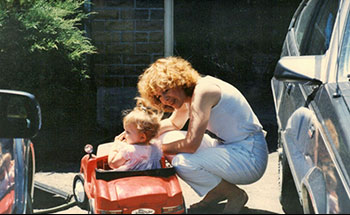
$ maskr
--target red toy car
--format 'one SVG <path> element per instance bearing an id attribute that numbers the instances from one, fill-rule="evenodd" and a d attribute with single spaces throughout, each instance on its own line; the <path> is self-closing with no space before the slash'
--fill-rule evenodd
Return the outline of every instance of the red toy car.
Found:
<path id="1" fill-rule="evenodd" d="M 174 167 L 169 167 L 163 157 L 161 161 L 162 169 L 157 169 L 141 171 L 117 171 L 110 168 L 107 161 L 108 157 L 107 152 L 111 143 L 108 143 L 99 145 L 96 156 L 92 154 L 92 145 L 85 145 L 86 154 L 81 160 L 80 173 L 75 176 L 73 183 L 73 194 L 76 201 L 81 208 L 89 210 L 92 213 L 102 213 L 125 214 L 137 213 L 150 214 L 154 213 L 157 214 L 181 214 L 186 212 L 185 204 L 181 188 Z"/>

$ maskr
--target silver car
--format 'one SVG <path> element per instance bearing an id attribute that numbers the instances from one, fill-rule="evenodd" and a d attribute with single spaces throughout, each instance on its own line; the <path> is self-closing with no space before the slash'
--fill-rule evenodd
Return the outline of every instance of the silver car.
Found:
<path id="1" fill-rule="evenodd" d="M 24 92 L 4 90 L 0 90 L 0 214 L 7 214 L 11 213 L 16 214 L 33 213 L 32 203 L 35 165 L 34 148 L 30 138 L 36 135 L 41 126 L 41 118 L 40 107 L 34 96 L 28 93 Z"/>
<path id="2" fill-rule="evenodd" d="M 283 46 L 281 57 L 276 66 L 274 76 L 271 81 L 278 127 L 279 145 L 278 150 L 280 154 L 279 165 L 281 195 L 280 200 L 286 213 L 350 213 L 350 71 L 350 0 L 303 0 L 292 18 Z"/>

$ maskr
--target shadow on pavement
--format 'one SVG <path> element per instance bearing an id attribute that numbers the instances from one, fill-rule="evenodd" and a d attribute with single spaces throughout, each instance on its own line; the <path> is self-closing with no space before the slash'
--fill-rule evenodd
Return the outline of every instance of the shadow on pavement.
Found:
<path id="1" fill-rule="evenodd" d="M 76 205 L 75 202 L 70 201 L 70 202 L 58 195 L 52 194 L 39 189 L 34 189 L 34 199 L 33 208 L 35 214 L 43 214 L 52 213 L 65 210 Z M 225 203 L 221 203 L 214 207 L 208 208 L 204 210 L 200 210 L 192 211 L 188 208 L 187 214 L 221 214 L 225 206 Z M 273 212 L 264 210 L 256 209 L 252 208 L 244 207 L 239 214 L 278 214 Z"/>
<path id="2" fill-rule="evenodd" d="M 36 209 L 45 209 L 58 206 L 66 203 L 65 199 L 57 195 L 46 192 L 39 189 L 35 189 L 34 192 L 34 197 L 33 208 Z"/>
<path id="3" fill-rule="evenodd" d="M 34 196 L 33 209 L 35 214 L 43 214 L 52 213 L 60 211 L 65 210 L 76 205 L 75 201 L 70 199 L 70 200 L 65 199 L 58 195 L 43 191 L 43 190 L 35 188 L 34 192 Z"/>
<path id="4" fill-rule="evenodd" d="M 217 206 L 200 210 L 190 211 L 192 210 L 188 209 L 188 214 L 221 214 L 225 206 L 225 203 L 219 203 L 221 204 L 217 204 Z M 278 214 L 270 211 L 269 211 L 244 207 L 240 212 L 239 214 Z"/>

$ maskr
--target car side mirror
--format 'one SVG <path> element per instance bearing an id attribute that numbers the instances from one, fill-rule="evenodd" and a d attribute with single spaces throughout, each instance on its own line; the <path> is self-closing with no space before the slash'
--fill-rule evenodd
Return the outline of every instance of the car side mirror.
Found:
<path id="1" fill-rule="evenodd" d="M 35 98 L 32 94 L 20 91 L 6 90 L 0 90 L 0 138 L 31 138 L 35 136 L 41 127 L 41 112 L 39 104 Z"/>
<path id="2" fill-rule="evenodd" d="M 278 62 L 276 66 L 274 74 L 274 78 L 281 81 L 295 82 L 299 82 L 313 84 L 322 84 L 321 73 L 321 68 L 323 56 L 288 56 L 286 57 L 282 57 Z"/>

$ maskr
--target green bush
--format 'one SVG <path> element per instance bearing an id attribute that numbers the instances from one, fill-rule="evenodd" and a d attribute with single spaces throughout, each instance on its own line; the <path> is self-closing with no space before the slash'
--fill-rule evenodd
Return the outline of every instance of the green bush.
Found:
<path id="1" fill-rule="evenodd" d="M 83 22 L 89 15 L 84 9 L 84 0 L 0 0 L 0 88 L 7 89 L 23 90 L 33 93 L 37 98 L 42 107 L 43 127 L 52 127 L 67 126 L 82 118 L 82 114 L 87 114 L 87 110 L 94 112 L 93 104 L 95 99 L 94 95 L 96 91 L 89 82 L 88 61 L 88 55 L 95 53 L 95 48 L 91 43 L 85 32 Z"/>

